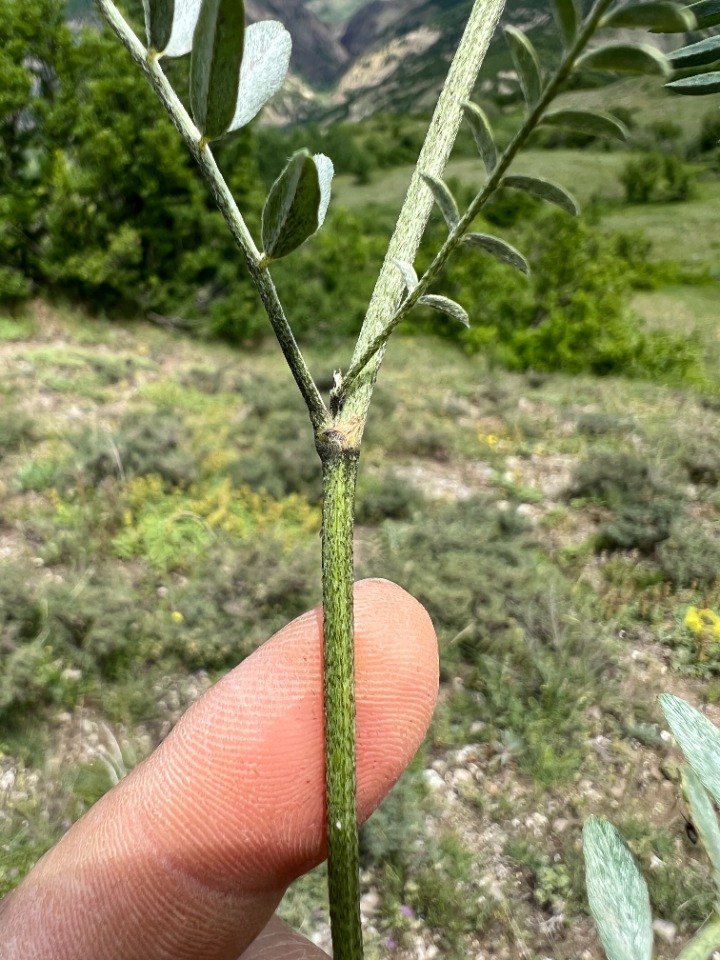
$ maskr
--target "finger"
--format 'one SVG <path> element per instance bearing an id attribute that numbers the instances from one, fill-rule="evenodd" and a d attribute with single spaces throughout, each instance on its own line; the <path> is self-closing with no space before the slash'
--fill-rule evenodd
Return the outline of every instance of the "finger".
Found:
<path id="1" fill-rule="evenodd" d="M 190 709 L 159 749 L 103 799 L 40 862 L 9 900 L 2 915 L 2 939 L 8 960 L 97 960 L 235 960 L 268 922 L 287 884 L 325 856 L 321 608 L 289 624 L 222 680 Z M 434 632 L 424 609 L 402 589 L 385 581 L 367 581 L 355 586 L 358 813 L 365 820 L 403 770 L 424 736 L 436 699 L 438 670 Z"/>
<path id="2" fill-rule="evenodd" d="M 321 949 L 299 934 L 277 917 L 273 917 L 263 930 L 242 955 L 241 960 L 328 960 L 328 955 Z"/>

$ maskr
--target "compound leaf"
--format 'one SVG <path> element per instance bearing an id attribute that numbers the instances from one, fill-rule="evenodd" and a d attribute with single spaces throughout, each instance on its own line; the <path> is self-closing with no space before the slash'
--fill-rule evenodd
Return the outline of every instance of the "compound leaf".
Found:
<path id="1" fill-rule="evenodd" d="M 493 170 L 497 161 L 497 152 L 490 123 L 484 111 L 477 105 L 470 101 L 464 101 L 462 105 L 465 118 L 471 128 L 472 134 L 483 162 L 488 172 Z"/>
<path id="2" fill-rule="evenodd" d="M 692 30 L 696 27 L 696 18 L 687 8 L 670 0 L 657 0 L 657 2 L 635 2 L 626 4 L 610 12 L 603 17 L 600 25 L 604 27 L 617 28 L 642 28 L 664 33 L 683 33 Z"/>
<path id="3" fill-rule="evenodd" d="M 580 209 L 575 199 L 561 186 L 551 181 L 545 179 L 527 175 L 516 175 L 512 174 L 505 177 L 501 182 L 503 186 L 519 189 L 539 198 L 552 203 L 574 216 L 579 215 Z"/>
<path id="4" fill-rule="evenodd" d="M 720 92 L 720 71 L 714 71 L 703 74 L 679 79 L 665 84 L 666 88 L 670 89 L 678 94 L 699 96 L 716 93 Z"/>
<path id="5" fill-rule="evenodd" d="M 586 885 L 590 909 L 608 960 L 651 960 L 653 947 L 652 917 L 647 887 L 633 855 L 624 840 L 612 825 L 604 819 L 590 816 L 583 829 L 583 848 L 586 870 Z"/>
<path id="6" fill-rule="evenodd" d="M 249 26 L 245 34 L 245 48 L 240 70 L 239 85 L 236 106 L 229 130 L 235 130 L 249 123 L 270 98 L 279 90 L 283 83 L 288 69 L 292 45 L 291 37 L 287 30 L 277 21 L 260 21 Z"/>
<path id="7" fill-rule="evenodd" d="M 720 0 L 701 0 L 690 5 L 688 9 L 693 13 L 696 19 L 698 29 L 704 29 L 715 26 L 720 24 Z"/>
<path id="8" fill-rule="evenodd" d="M 514 247 L 500 238 L 490 235 L 478 233 L 469 233 L 463 239 L 463 243 L 470 247 L 480 249 L 490 254 L 500 261 L 514 267 L 527 275 L 531 272 L 529 266 L 523 255 Z"/>
<path id="9" fill-rule="evenodd" d="M 243 0 L 203 0 L 194 34 L 190 70 L 190 93 L 193 118 L 205 140 L 214 140 L 224 135 L 229 129 L 234 116 L 238 97 L 239 82 L 244 45 L 245 19 Z"/>
<path id="10" fill-rule="evenodd" d="M 720 35 L 716 35 L 677 49 L 667 55 L 674 68 L 683 68 L 704 65 L 713 63 L 720 58 Z"/>
<path id="11" fill-rule="evenodd" d="M 447 225 L 450 230 L 454 229 L 460 218 L 457 204 L 449 188 L 443 180 L 422 173 L 421 176 L 432 192 L 435 200 L 442 213 Z"/>
<path id="12" fill-rule="evenodd" d="M 576 64 L 577 68 L 632 74 L 654 74 L 666 76 L 672 71 L 667 57 L 657 49 L 649 45 L 610 44 L 588 51 L 579 58 Z"/>
<path id="13" fill-rule="evenodd" d="M 580 20 L 580 14 L 576 0 L 553 0 L 553 12 L 557 23 L 562 33 L 566 47 L 569 47 L 575 40 Z"/>
<path id="14" fill-rule="evenodd" d="M 467 312 L 458 304 L 454 301 L 443 296 L 429 294 L 420 297 L 418 303 L 432 308 L 443 313 L 467 327 L 470 328 L 470 321 Z"/>
<path id="15" fill-rule="evenodd" d="M 613 138 L 624 141 L 627 137 L 627 130 L 623 124 L 611 115 L 582 110 L 568 109 L 555 111 L 545 114 L 541 122 L 548 125 L 572 129 L 593 136 Z"/>
<path id="16" fill-rule="evenodd" d="M 331 180 L 333 170 L 331 161 L 323 155 L 310 156 L 308 150 L 300 150 L 294 154 L 271 188 L 263 210 L 262 219 L 262 239 L 265 257 L 269 260 L 281 258 L 294 251 L 314 233 L 323 222 L 329 201 Z"/>
<path id="17" fill-rule="evenodd" d="M 414 267 L 411 263 L 397 259 L 393 259 L 393 264 L 397 267 L 401 274 L 405 283 L 408 293 L 412 293 L 417 286 L 419 281 Z"/>
<path id="18" fill-rule="evenodd" d="M 671 731 L 678 745 L 701 782 L 717 802 L 720 802 L 720 731 L 702 714 L 679 697 L 663 693 L 658 699 Z"/>
<path id="19" fill-rule="evenodd" d="M 511 26 L 507 26 L 504 31 L 510 47 L 511 56 L 520 81 L 521 86 L 526 103 L 530 106 L 534 105 L 539 98 L 542 88 L 541 68 L 538 56 L 533 45 L 523 32 Z"/>

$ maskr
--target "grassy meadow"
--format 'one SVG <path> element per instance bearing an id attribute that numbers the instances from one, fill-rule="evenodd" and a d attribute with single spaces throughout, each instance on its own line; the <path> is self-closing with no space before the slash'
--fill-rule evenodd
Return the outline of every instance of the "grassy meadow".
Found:
<path id="1" fill-rule="evenodd" d="M 652 241 L 651 260 L 668 268 L 667 279 L 633 291 L 630 307 L 655 331 L 687 334 L 701 344 L 702 384 L 508 370 L 443 338 L 399 334 L 392 342 L 380 377 L 362 458 L 356 542 L 358 575 L 395 579 L 427 605 L 440 637 L 442 690 L 432 729 L 411 769 L 361 834 L 363 906 L 369 957 L 600 958 L 584 898 L 580 833 L 585 817 L 602 812 L 622 830 L 646 870 L 655 916 L 667 922 L 657 956 L 676 956 L 684 939 L 701 925 L 714 902 L 708 864 L 686 835 L 677 779 L 677 755 L 663 736 L 655 695 L 666 690 L 687 697 L 720 723 L 720 276 L 720 180 L 701 178 L 693 198 L 670 204 L 625 204 L 619 180 L 628 153 L 537 149 L 517 164 L 572 187 L 602 230 L 640 230 Z M 0 319 L 0 895 L 13 888 L 36 860 L 95 800 L 152 750 L 196 697 L 284 623 L 319 601 L 319 469 L 306 416 L 274 343 L 241 349 L 195 340 L 159 325 L 93 319 L 80 310 L 39 300 Z M 284 916 L 323 945 L 330 941 L 321 869 L 302 880 L 283 902 Z M 398 166 L 363 185 L 339 176 L 335 204 L 400 206 L 409 170 Z M 309 366 L 327 388 L 334 368 L 348 364 L 350 343 L 308 348 Z M 462 183 L 473 182 L 478 162 L 460 157 L 448 171 Z"/>

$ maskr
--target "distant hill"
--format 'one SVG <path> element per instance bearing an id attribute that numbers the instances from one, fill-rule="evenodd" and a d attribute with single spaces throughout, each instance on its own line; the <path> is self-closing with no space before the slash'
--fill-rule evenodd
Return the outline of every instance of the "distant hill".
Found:
<path id="1" fill-rule="evenodd" d="M 283 90 L 262 115 L 266 123 L 285 123 L 306 120 L 357 119 L 381 111 L 414 113 L 432 107 L 472 6 L 472 0 L 273 0 L 245 0 L 248 20 L 279 19 L 294 37 L 291 73 Z M 558 48 L 557 34 L 547 0 L 508 0 L 501 22 L 526 28 L 541 53 Z M 479 81 L 481 92 L 511 92 L 514 83 L 509 55 L 504 43 L 496 41 L 492 44 Z M 75 17 L 88 16 L 93 8 L 92 0 L 69 0 L 68 11 Z"/>

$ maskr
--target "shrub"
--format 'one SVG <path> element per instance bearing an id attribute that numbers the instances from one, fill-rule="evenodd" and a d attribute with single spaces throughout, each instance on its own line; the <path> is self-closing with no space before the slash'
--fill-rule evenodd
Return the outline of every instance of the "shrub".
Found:
<path id="1" fill-rule="evenodd" d="M 678 157 L 667 153 L 654 152 L 647 153 L 637 160 L 628 161 L 621 174 L 620 179 L 625 189 L 626 203 L 636 204 L 685 201 L 692 196 L 694 183 L 692 175 L 684 163 Z"/>
<path id="2" fill-rule="evenodd" d="M 361 474 L 358 484 L 356 514 L 356 520 L 358 524 L 372 525 L 381 523 L 384 519 L 403 520 L 410 519 L 422 502 L 422 495 L 410 482 L 392 473 L 385 473 L 378 475 L 367 472 Z"/>
<path id="3" fill-rule="evenodd" d="M 659 548 L 657 554 L 658 562 L 665 578 L 677 587 L 710 586 L 720 579 L 720 538 L 707 533 L 701 525 L 689 520 L 673 524 L 672 534 Z"/>

